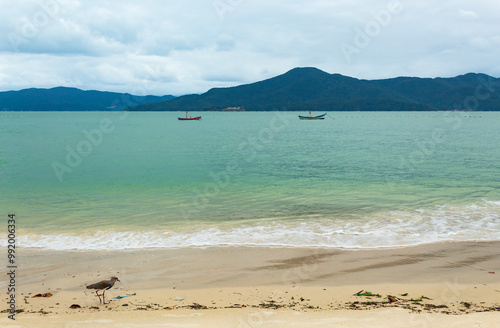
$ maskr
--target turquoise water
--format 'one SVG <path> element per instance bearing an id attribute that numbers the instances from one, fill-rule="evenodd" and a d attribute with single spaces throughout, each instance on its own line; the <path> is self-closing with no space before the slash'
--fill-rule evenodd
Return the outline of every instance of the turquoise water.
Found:
<path id="1" fill-rule="evenodd" d="M 221 245 L 271 245 L 339 247 L 378 247 L 411 245 L 446 240 L 500 240 L 500 113 L 386 112 L 358 113 L 329 112 L 325 121 L 300 121 L 293 112 L 238 113 L 189 113 L 203 116 L 201 121 L 184 122 L 176 120 L 178 113 L 69 112 L 2 112 L 0 116 L 0 143 L 1 213 L 18 215 L 19 246 L 58 249 L 113 249 L 147 247 L 175 247 Z"/>

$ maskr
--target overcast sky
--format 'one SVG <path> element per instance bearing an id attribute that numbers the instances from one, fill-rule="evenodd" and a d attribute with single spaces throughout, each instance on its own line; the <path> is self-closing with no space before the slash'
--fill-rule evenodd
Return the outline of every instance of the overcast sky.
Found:
<path id="1" fill-rule="evenodd" d="M 470 72 L 481 72 L 500 78 L 500 2 L 495 0 L 225 0 L 18 0 L 0 1 L 0 91 L 37 87 L 69 86 L 85 89 L 159 95 L 172 94 L 202 93 L 213 87 L 231 86 L 258 81 L 281 74 L 295 67 L 315 67 L 330 73 L 337 73 L 363 79 L 379 79 L 399 76 L 450 77 Z"/>

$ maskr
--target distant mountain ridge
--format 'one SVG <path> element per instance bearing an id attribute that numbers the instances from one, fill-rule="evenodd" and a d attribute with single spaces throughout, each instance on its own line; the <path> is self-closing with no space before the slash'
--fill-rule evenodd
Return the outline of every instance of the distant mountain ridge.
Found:
<path id="1" fill-rule="evenodd" d="M 12 91 L 0 92 L 0 110 L 15 111 L 119 111 L 129 107 L 139 105 L 165 101 L 175 98 L 174 96 L 134 96 L 127 93 L 120 93 L 97 91 L 94 90 L 86 91 L 75 88 L 61 87 L 57 87 L 49 89 L 40 89 L 34 88 L 17 91 Z"/>
<path id="2" fill-rule="evenodd" d="M 484 74 L 471 73 L 451 78 L 424 78 L 406 77 L 378 80 L 362 80 L 337 74 L 330 74 L 315 68 L 294 68 L 284 74 L 259 82 L 227 88 L 214 88 L 200 95 L 185 95 L 168 101 L 130 107 L 126 110 L 137 111 L 196 111 L 219 110 L 232 107 L 239 107 L 248 111 L 265 111 L 276 110 L 299 111 L 369 111 L 373 110 L 396 111 L 470 110 L 493 111 L 500 111 L 500 80 Z"/>
<path id="3" fill-rule="evenodd" d="M 336 74 L 330 74 L 315 68 L 306 67 L 293 69 L 281 75 L 258 82 L 232 87 L 210 89 L 207 93 L 181 96 L 136 96 L 125 93 L 119 93 L 100 91 L 86 91 L 74 88 L 62 87 L 47 89 L 34 88 L 17 91 L 0 92 L 0 110 L 15 111 L 119 111 L 123 110 L 138 111 L 191 111 L 228 110 L 265 111 L 279 110 L 296 111 L 414 111 L 459 110 L 500 111 L 500 79 L 483 74 L 470 73 L 451 78 L 427 78 L 405 77 L 377 80 L 363 80 Z"/>

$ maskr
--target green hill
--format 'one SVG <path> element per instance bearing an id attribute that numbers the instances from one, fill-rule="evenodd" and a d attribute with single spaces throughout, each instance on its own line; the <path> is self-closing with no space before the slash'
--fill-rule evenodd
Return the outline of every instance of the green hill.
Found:
<path id="1" fill-rule="evenodd" d="M 172 96 L 135 96 L 125 93 L 119 93 L 95 91 L 85 91 L 75 88 L 58 87 L 49 89 L 40 89 L 34 88 L 17 91 L 12 91 L 0 92 L 0 110 L 15 111 L 116 111 L 123 110 L 128 107 L 165 101 L 175 98 Z"/>
<path id="2" fill-rule="evenodd" d="M 309 110 L 322 111 L 363 111 L 378 110 L 395 111 L 399 110 L 410 111 L 445 110 L 459 109 L 491 111 L 500 110 L 500 80 L 483 74 L 472 73 L 452 78 L 425 78 L 403 77 L 381 80 L 362 80 L 335 74 L 330 74 L 315 68 L 295 68 L 282 75 L 255 83 L 227 88 L 214 88 L 201 95 L 186 95 L 167 101 L 131 107 L 127 110 L 140 111 L 195 111 L 222 110 L 229 107 L 239 107 L 248 111 L 269 111 L 274 110 L 305 111 Z"/>

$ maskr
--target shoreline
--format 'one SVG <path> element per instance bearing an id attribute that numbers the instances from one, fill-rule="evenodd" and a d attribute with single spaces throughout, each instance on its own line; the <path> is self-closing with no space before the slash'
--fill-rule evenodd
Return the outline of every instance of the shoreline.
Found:
<path id="1" fill-rule="evenodd" d="M 496 253 L 500 246 L 500 241 L 473 241 L 467 242 L 444 241 L 412 246 L 401 246 L 370 248 L 342 248 L 274 246 L 193 246 L 182 248 L 152 248 L 109 250 L 52 250 L 17 247 L 17 254 L 21 271 L 26 267 L 29 274 L 35 271 L 45 271 L 53 273 L 53 269 L 75 274 L 91 270 L 90 266 L 101 272 L 107 268 L 109 274 L 122 274 L 130 272 L 154 271 L 164 264 L 171 264 L 174 268 L 168 270 L 174 277 L 181 274 L 180 270 L 184 267 L 191 267 L 191 271 L 216 270 L 222 275 L 230 271 L 247 270 L 254 272 L 261 270 L 275 273 L 299 267 L 315 272 L 316 278 L 311 283 L 321 284 L 326 282 L 318 279 L 318 272 L 329 272 L 333 277 L 355 272 L 363 276 L 370 270 L 382 269 L 392 267 L 414 266 L 412 273 L 425 273 L 429 267 L 435 266 L 439 269 L 432 276 L 443 277 L 449 273 L 456 274 L 469 270 L 490 271 L 485 268 L 475 268 L 473 264 L 480 261 L 486 265 L 499 266 L 500 254 Z M 250 278 L 249 285 L 261 279 L 257 273 Z M 233 279 L 222 280 L 223 286 L 232 285 Z M 403 271 L 399 275 L 392 272 L 391 277 L 394 279 L 408 272 Z M 426 275 L 418 282 L 428 282 L 431 275 Z M 374 277 L 370 274 L 367 278 L 372 282 Z M 134 278 L 130 283 L 138 283 Z M 443 262 L 456 264 L 443 265 Z M 203 285 L 210 284 L 208 279 Z M 274 283 L 283 283 L 275 279 Z"/>
<path id="2" fill-rule="evenodd" d="M 30 256 L 36 255 L 49 255 L 53 253 L 61 255 L 65 253 L 79 254 L 83 255 L 87 253 L 116 253 L 116 256 L 141 252 L 148 252 L 156 254 L 160 254 L 165 252 L 202 251 L 231 250 L 250 249 L 260 250 L 264 249 L 275 250 L 296 250 L 300 252 L 305 251 L 326 251 L 351 252 L 363 252 L 394 251 L 407 249 L 424 248 L 447 248 L 447 245 L 453 248 L 453 245 L 461 247 L 469 246 L 474 247 L 476 245 L 480 247 L 487 247 L 491 244 L 498 244 L 500 248 L 500 239 L 494 240 L 447 240 L 427 242 L 415 244 L 384 246 L 369 246 L 365 247 L 337 246 L 313 246 L 291 245 L 267 245 L 241 244 L 199 245 L 155 247 L 148 246 L 144 247 L 137 247 L 114 249 L 81 249 L 77 248 L 69 249 L 55 249 L 39 247 L 21 247 L 17 246 L 16 249 Z M 0 248 L 8 249 L 6 246 L 0 245 Z"/>
<path id="3" fill-rule="evenodd" d="M 358 322 L 374 315 L 382 320 L 400 320 L 408 324 L 408 320 L 421 320 L 427 315 L 444 325 L 465 323 L 471 318 L 487 327 L 500 319 L 500 253 L 500 241 L 487 242 L 446 242 L 407 247 L 353 250 L 321 248 L 246 247 L 214 247 L 104 251 L 56 251 L 19 248 L 16 305 L 25 311 L 17 314 L 15 323 L 3 312 L 0 323 L 21 326 L 57 327 L 69 322 L 79 322 L 76 326 L 92 326 L 97 322 L 86 322 L 89 316 L 106 326 L 135 322 L 137 326 L 150 320 L 159 324 L 189 324 L 195 327 L 237 327 L 242 317 L 246 323 L 241 327 L 268 327 L 265 322 L 280 321 L 271 327 L 288 327 L 297 320 L 334 322 L 341 317 L 346 327 L 355 327 Z M 102 306 L 93 291 L 86 290 L 84 286 L 116 275 L 121 279 L 105 294 L 110 303 Z M 252 315 L 259 315 L 261 326 L 247 322 Z M 52 293 L 51 297 L 34 299 L 32 295 Z M 81 309 L 69 309 L 71 304 L 79 304 Z M 2 282 L 0 288 L 7 290 L 6 283 Z M 467 313 L 467 320 L 458 319 Z M 111 297 L 133 295 L 120 299 Z"/>

